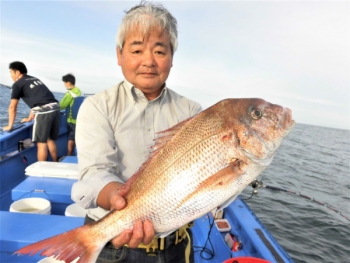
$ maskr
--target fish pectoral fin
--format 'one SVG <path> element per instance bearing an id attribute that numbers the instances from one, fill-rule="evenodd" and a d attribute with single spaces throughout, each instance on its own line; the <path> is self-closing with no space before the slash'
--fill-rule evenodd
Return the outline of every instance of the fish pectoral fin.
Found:
<path id="1" fill-rule="evenodd" d="M 199 185 L 199 188 L 204 188 L 209 187 L 213 190 L 213 187 L 220 187 L 220 186 L 228 184 L 234 181 L 242 175 L 245 171 L 245 166 L 243 162 L 244 161 L 236 160 L 223 169 L 214 174 L 208 178 Z"/>
<path id="2" fill-rule="evenodd" d="M 242 175 L 244 174 L 247 166 L 247 164 L 243 161 L 239 159 L 233 158 L 235 159 L 232 159 L 229 166 L 227 167 L 232 166 L 233 172 L 234 170 L 234 173 Z"/>
<path id="3" fill-rule="evenodd" d="M 244 172 L 245 165 L 241 160 L 236 160 L 223 169 L 214 174 L 208 178 L 198 185 L 197 189 L 193 192 L 185 197 L 179 204 L 176 209 L 186 204 L 190 200 L 195 198 L 196 195 L 201 195 L 208 191 L 222 191 L 225 187 L 233 182 L 241 176 Z"/>

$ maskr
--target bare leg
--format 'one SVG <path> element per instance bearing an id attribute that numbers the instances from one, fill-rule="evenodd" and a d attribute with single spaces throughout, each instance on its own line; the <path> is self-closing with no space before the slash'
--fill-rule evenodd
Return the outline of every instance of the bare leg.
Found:
<path id="1" fill-rule="evenodd" d="M 68 150 L 67 154 L 68 156 L 72 156 L 73 154 L 74 147 L 75 143 L 73 140 L 68 140 Z"/>
<path id="2" fill-rule="evenodd" d="M 48 139 L 47 141 L 47 145 L 53 162 L 57 162 L 58 161 L 57 152 L 57 147 L 55 141 L 53 140 Z"/>
<path id="3" fill-rule="evenodd" d="M 46 143 L 38 142 L 37 143 L 37 157 L 38 161 L 47 161 L 48 152 L 47 151 L 47 145 Z"/>

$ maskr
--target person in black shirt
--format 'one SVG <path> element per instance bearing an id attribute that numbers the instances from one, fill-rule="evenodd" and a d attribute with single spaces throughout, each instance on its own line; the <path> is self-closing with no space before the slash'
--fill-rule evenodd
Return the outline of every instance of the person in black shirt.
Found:
<path id="1" fill-rule="evenodd" d="M 33 133 L 32 141 L 36 141 L 38 150 L 37 155 L 38 161 L 46 161 L 48 156 L 48 150 L 49 150 L 52 160 L 57 162 L 57 149 L 55 141 L 58 137 L 60 124 L 60 107 L 52 92 L 37 78 L 27 75 L 27 69 L 24 63 L 16 61 L 9 64 L 11 78 L 13 79 L 14 83 L 12 87 L 11 101 L 9 107 L 9 120 L 8 125 L 3 128 L 4 131 L 8 130 L 12 130 L 17 111 L 18 102 L 20 98 L 31 108 L 31 110 L 28 118 L 23 118 L 21 122 L 31 122 L 34 118 Z"/>

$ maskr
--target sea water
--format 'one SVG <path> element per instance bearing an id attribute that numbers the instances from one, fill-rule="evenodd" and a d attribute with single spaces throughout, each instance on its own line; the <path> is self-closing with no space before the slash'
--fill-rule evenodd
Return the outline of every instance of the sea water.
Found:
<path id="1" fill-rule="evenodd" d="M 341 213 L 349 219 L 350 211 L 350 131 L 316 126 L 297 124 L 277 151 L 274 161 L 261 175 L 259 179 L 266 185 L 278 187 L 313 198 L 326 206 L 317 203 L 297 195 L 263 188 L 259 189 L 257 195 L 246 201 L 264 225 L 296 262 L 301 263 L 335 262 L 344 263 L 350 262 L 350 221 L 328 208 L 328 206 Z M 248 199 L 253 189 L 248 187 L 243 191 L 243 197 Z"/>
<path id="2" fill-rule="evenodd" d="M 328 206 L 324 206 L 297 195 L 262 188 L 258 189 L 258 194 L 249 199 L 253 189 L 249 186 L 243 191 L 242 196 L 254 212 L 263 224 L 279 243 L 289 254 L 296 263 L 350 263 L 350 222 L 327 207 L 329 206 L 350 218 L 350 131 L 330 128 L 307 125 L 297 123 L 295 127 L 283 142 L 278 150 L 272 163 L 258 178 L 266 185 L 278 187 L 306 195 Z M 7 110 L 10 99 L 10 89 L 0 86 L 0 127 L 6 126 L 8 121 Z M 16 119 L 17 123 L 29 114 L 29 108 L 20 100 Z M 59 101 L 65 93 L 54 93 Z"/>

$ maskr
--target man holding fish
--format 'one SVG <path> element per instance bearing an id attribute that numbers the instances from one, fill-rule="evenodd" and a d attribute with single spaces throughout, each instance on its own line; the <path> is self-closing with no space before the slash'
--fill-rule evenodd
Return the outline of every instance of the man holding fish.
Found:
<path id="1" fill-rule="evenodd" d="M 80 108 L 76 133 L 80 176 L 80 180 L 72 186 L 72 199 L 88 210 L 84 226 L 72 230 L 19 249 L 15 254 L 32 254 L 42 251 L 41 255 L 55 257 L 68 263 L 79 257 L 78 262 L 102 262 L 183 263 L 193 262 L 188 224 L 211 210 L 230 204 L 245 187 L 253 180 L 272 162 L 275 152 L 294 124 L 290 110 L 260 99 L 225 99 L 202 111 L 199 104 L 187 99 L 168 88 L 165 83 L 172 66 L 173 55 L 177 46 L 176 19 L 162 6 L 143 2 L 126 12 L 117 35 L 117 58 L 125 79 L 115 87 L 87 98 Z"/>
<path id="2" fill-rule="evenodd" d="M 114 209 L 121 210 L 125 205 L 125 199 L 119 195 L 124 184 L 140 167 L 147 159 L 152 145 L 156 137 L 155 133 L 166 129 L 200 112 L 202 107 L 197 103 L 187 99 L 168 88 L 165 83 L 172 67 L 173 57 L 177 47 L 177 21 L 163 6 L 149 3 L 141 3 L 127 12 L 117 33 L 117 54 L 118 62 L 126 79 L 113 88 L 87 99 L 82 106 L 77 127 L 77 142 L 81 180 L 73 186 L 72 198 L 86 208 L 90 208 L 88 214 L 88 221 L 97 220 L 104 216 L 109 210 Z M 154 231 L 152 222 L 146 220 L 136 222 L 132 230 L 126 230 L 103 249 L 100 258 L 108 259 L 109 254 L 115 254 L 115 260 L 125 257 L 124 261 L 117 262 L 158 262 L 158 256 L 170 258 L 167 262 L 184 262 L 185 255 L 184 251 L 188 242 L 184 236 L 176 237 L 176 235 L 185 235 L 184 231 L 173 233 L 162 240 L 154 239 Z M 158 243 L 168 243 L 163 247 L 157 247 Z M 151 243 L 150 248 L 146 245 Z"/>

